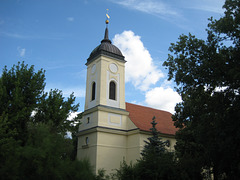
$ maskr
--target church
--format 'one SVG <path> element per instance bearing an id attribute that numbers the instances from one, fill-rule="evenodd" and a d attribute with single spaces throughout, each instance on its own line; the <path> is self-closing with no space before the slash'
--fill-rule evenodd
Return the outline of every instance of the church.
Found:
<path id="1" fill-rule="evenodd" d="M 119 49 L 110 42 L 108 30 L 108 21 L 107 19 L 104 38 L 99 45 L 91 52 L 89 57 L 86 62 L 87 70 L 85 105 L 83 114 L 79 128 L 78 137 L 77 159 L 89 159 L 90 162 L 94 169 L 95 173 L 97 173 L 99 169 L 105 169 L 107 174 L 108 174 L 119 168 L 121 162 L 125 161 L 129 164 L 131 162 L 133 163 L 140 158 L 140 153 L 144 145 L 144 140 L 151 136 L 150 128 L 153 116 L 155 116 L 157 124 L 156 128 L 160 133 L 162 140 L 169 142 L 168 147 L 169 151 L 173 151 L 176 142 L 175 138 L 175 134 L 177 130 L 174 126 L 171 118 L 172 114 L 168 112 L 125 102 L 125 64 L 127 62 Z"/>

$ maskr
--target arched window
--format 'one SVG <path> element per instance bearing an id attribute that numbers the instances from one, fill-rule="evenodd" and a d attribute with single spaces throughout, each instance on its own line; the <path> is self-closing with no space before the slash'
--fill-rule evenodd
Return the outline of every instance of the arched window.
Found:
<path id="1" fill-rule="evenodd" d="M 116 86 L 115 82 L 111 81 L 109 87 L 109 99 L 116 100 Z"/>
<path id="2" fill-rule="evenodd" d="M 96 88 L 96 83 L 94 81 L 92 84 L 92 94 L 91 99 L 92 101 L 95 100 L 95 96 Z"/>

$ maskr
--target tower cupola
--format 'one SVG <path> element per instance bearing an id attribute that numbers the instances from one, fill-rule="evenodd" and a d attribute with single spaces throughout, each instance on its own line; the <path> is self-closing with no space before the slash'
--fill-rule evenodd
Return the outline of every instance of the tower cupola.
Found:
<path id="1" fill-rule="evenodd" d="M 109 40 L 108 26 L 105 30 L 104 38 L 101 42 L 101 44 L 96 47 L 91 53 L 88 59 L 87 60 L 87 64 L 89 63 L 101 55 L 103 55 L 111 57 L 117 60 L 125 62 L 125 61 L 124 57 L 121 52 L 116 46 L 112 44 L 111 40 Z"/>
<path id="2" fill-rule="evenodd" d="M 125 59 L 123 55 L 119 49 L 113 44 L 109 38 L 109 34 L 108 27 L 110 17 L 107 14 L 106 26 L 105 30 L 104 37 L 101 41 L 100 45 L 99 45 L 91 52 L 86 64 L 87 66 L 87 74 L 86 93 L 85 106 L 85 110 L 93 108 L 99 106 L 106 106 L 112 108 L 125 109 Z"/>

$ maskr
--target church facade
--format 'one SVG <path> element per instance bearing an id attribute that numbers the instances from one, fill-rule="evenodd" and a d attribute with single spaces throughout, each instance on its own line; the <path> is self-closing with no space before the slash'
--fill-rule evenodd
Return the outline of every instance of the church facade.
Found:
<path id="1" fill-rule="evenodd" d="M 140 153 L 144 145 L 144 140 L 151 136 L 150 129 L 153 116 L 155 116 L 157 124 L 156 128 L 160 131 L 160 135 L 163 140 L 168 140 L 169 144 L 169 150 L 172 151 L 176 142 L 175 137 L 176 128 L 174 126 L 171 117 L 171 113 L 151 108 L 125 102 L 125 59 L 120 50 L 112 44 L 108 37 L 108 28 L 106 26 L 104 38 L 99 46 L 96 47 L 91 53 L 86 63 L 87 69 L 86 94 L 85 101 L 85 106 L 78 135 L 78 144 L 77 159 L 83 159 L 88 158 L 96 173 L 97 173 L 98 169 L 105 169 L 107 173 L 111 173 L 115 169 L 120 168 L 120 164 L 124 159 L 127 163 L 134 162 L 140 158 Z"/>

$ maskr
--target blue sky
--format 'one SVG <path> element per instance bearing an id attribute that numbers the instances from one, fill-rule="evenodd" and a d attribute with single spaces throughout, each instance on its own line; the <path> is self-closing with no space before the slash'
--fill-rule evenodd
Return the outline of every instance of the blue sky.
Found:
<path id="1" fill-rule="evenodd" d="M 105 29 L 106 9 L 109 9 L 110 20 L 109 29 L 109 36 L 113 43 L 121 50 L 127 61 L 126 66 L 126 101 L 173 112 L 175 104 L 180 101 L 180 98 L 174 90 L 174 82 L 167 82 L 167 72 L 161 64 L 167 59 L 169 44 L 176 42 L 180 34 L 186 34 L 191 33 L 202 39 L 206 38 L 207 19 L 212 16 L 217 19 L 223 15 L 222 6 L 225 0 L 113 0 L 0 0 L 0 73 L 6 64 L 8 68 L 20 61 L 24 61 L 30 65 L 34 65 L 37 71 L 42 68 L 46 70 L 46 90 L 55 89 L 60 89 L 66 97 L 73 91 L 80 105 L 79 111 L 83 111 L 85 99 L 86 69 L 85 63 L 91 52 L 100 42 L 103 38 Z"/>

